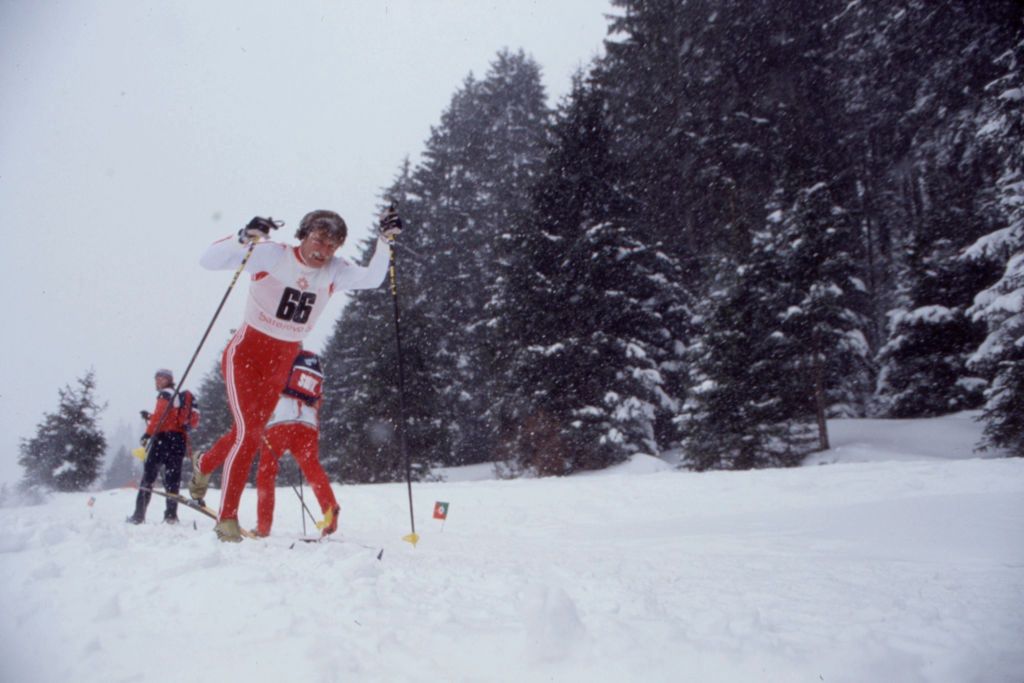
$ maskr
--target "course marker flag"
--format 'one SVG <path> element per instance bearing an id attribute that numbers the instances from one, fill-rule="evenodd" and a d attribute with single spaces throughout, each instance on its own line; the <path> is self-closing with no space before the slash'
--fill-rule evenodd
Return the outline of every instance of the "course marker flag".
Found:
<path id="1" fill-rule="evenodd" d="M 449 506 L 449 502 L 442 502 L 438 501 L 440 502 L 435 502 L 433 514 L 433 518 L 438 519 L 445 520 L 447 516 Z"/>

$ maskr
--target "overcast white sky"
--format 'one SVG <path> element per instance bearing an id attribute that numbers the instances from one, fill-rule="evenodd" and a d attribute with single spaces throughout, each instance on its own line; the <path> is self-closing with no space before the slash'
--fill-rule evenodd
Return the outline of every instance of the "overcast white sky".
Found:
<path id="1" fill-rule="evenodd" d="M 416 162 L 430 130 L 467 74 L 483 77 L 500 48 L 523 49 L 540 63 L 552 104 L 569 90 L 571 74 L 602 52 L 609 0 L 378 0 L 288 1 L 0 0 L 0 219 L 3 241 L 4 343 L 0 383 L 0 483 L 19 480 L 18 445 L 58 403 L 58 389 L 94 368 L 107 436 L 123 423 L 142 433 L 138 410 L 153 407 L 152 372 L 160 366 L 182 373 L 229 283 L 231 273 L 202 271 L 196 260 L 207 245 L 259 213 L 287 221 L 276 237 L 290 239 L 302 214 L 316 208 L 333 208 L 345 217 L 352 233 L 343 254 L 351 256 L 372 223 L 381 190 L 391 182 L 406 154 Z M 239 323 L 247 282 L 234 291 L 186 383 L 194 387 L 213 366 L 231 328 Z M 319 350 L 343 305 L 337 296 L 306 345 Z"/>

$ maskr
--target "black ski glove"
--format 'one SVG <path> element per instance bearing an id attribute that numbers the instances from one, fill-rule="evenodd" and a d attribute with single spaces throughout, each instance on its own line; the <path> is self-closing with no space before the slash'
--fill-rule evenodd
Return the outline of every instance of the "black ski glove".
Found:
<path id="1" fill-rule="evenodd" d="M 144 448 L 146 448 L 147 447 L 151 437 L 149 435 L 145 434 L 140 438 L 140 446 Z"/>
<path id="2" fill-rule="evenodd" d="M 402 232 L 403 223 L 397 212 L 396 206 L 393 203 L 380 217 L 379 231 L 381 236 L 391 242 L 395 237 Z"/>
<path id="3" fill-rule="evenodd" d="M 149 421 L 151 417 L 151 413 L 150 412 L 145 410 L 141 410 L 140 415 L 144 421 Z"/>
<path id="4" fill-rule="evenodd" d="M 270 218 L 254 217 L 247 225 L 246 227 L 241 229 L 238 234 L 238 239 L 240 243 L 245 244 L 265 238 L 269 236 L 271 230 L 279 228 L 284 223 Z"/>

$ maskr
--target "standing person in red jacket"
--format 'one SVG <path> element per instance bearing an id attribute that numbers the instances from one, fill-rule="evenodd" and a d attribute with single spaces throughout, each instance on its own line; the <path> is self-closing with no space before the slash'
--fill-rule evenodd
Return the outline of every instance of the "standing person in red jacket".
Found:
<path id="1" fill-rule="evenodd" d="M 318 459 L 319 423 L 319 411 L 322 400 L 323 373 L 318 355 L 309 351 L 301 351 L 296 358 L 288 380 L 270 419 L 259 451 L 257 469 L 257 536 L 269 536 L 272 527 L 275 499 L 275 485 L 280 459 L 286 452 L 290 452 L 309 481 L 324 515 L 324 520 L 319 525 L 324 536 L 336 531 L 340 508 L 332 491 L 329 479 Z"/>
<path id="2" fill-rule="evenodd" d="M 169 369 L 156 370 L 154 379 L 157 395 L 156 407 L 149 415 L 145 432 L 140 441 L 142 447 L 147 450 L 142 479 L 136 501 L 135 512 L 125 520 L 136 525 L 143 523 L 151 496 L 149 489 L 154 485 L 161 465 L 164 469 L 163 485 L 166 492 L 175 494 L 179 492 L 182 464 L 188 448 L 187 432 L 199 424 L 199 412 L 190 393 L 182 391 L 175 396 L 173 374 Z M 171 524 L 177 523 L 177 501 L 167 498 L 164 521 Z"/>
<path id="3" fill-rule="evenodd" d="M 269 219 L 255 218 L 235 236 L 226 237 L 210 246 L 200 260 L 205 269 L 236 270 L 249 251 L 250 255 L 244 270 L 252 275 L 244 321 L 224 351 L 222 365 L 229 407 L 235 424 L 197 461 L 189 487 L 193 499 L 204 499 L 212 472 L 223 464 L 222 493 L 216 532 L 221 541 L 238 542 L 242 539 L 238 518 L 238 507 L 253 459 L 263 437 L 264 430 L 282 392 L 303 339 L 310 333 L 332 294 L 341 290 L 378 288 L 385 278 L 390 255 L 389 241 L 401 231 L 401 221 L 393 208 L 381 217 L 380 237 L 370 264 L 362 268 L 334 254 L 347 238 L 347 225 L 335 211 L 316 210 L 303 217 L 296 235 L 301 244 L 294 246 L 263 240 L 275 226 Z"/>

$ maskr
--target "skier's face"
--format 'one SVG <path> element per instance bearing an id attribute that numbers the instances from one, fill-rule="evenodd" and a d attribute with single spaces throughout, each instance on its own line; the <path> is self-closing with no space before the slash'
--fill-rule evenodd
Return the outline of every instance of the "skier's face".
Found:
<path id="1" fill-rule="evenodd" d="M 157 391 L 162 390 L 167 387 L 171 384 L 171 380 L 163 375 L 156 375 L 155 378 L 155 384 Z"/>
<path id="2" fill-rule="evenodd" d="M 332 259 L 336 250 L 340 247 L 342 243 L 330 239 L 325 231 L 319 230 L 311 233 L 302 240 L 299 247 L 302 258 L 305 263 L 316 268 L 323 267 Z"/>

